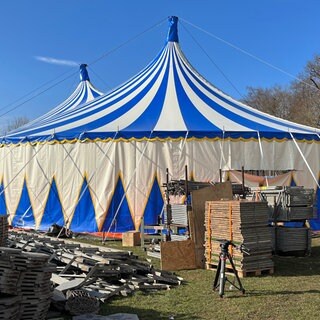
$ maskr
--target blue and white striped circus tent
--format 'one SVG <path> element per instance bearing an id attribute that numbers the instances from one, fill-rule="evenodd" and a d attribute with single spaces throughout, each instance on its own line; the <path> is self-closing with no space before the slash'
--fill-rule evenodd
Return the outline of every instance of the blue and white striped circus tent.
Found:
<path id="1" fill-rule="evenodd" d="M 174 179 L 184 178 L 185 164 L 192 178 L 198 181 L 218 181 L 220 168 L 224 171 L 241 169 L 254 170 L 293 170 L 296 184 L 317 189 L 320 169 L 319 130 L 271 116 L 248 106 L 223 93 L 206 80 L 194 69 L 181 50 L 178 35 L 178 17 L 170 17 L 168 34 L 165 45 L 152 62 L 135 76 L 115 89 L 84 104 L 80 104 L 75 107 L 57 107 L 53 112 L 6 136 L 2 141 L 1 156 L 3 160 L 2 185 L 7 210 L 14 225 L 21 224 L 41 229 L 53 221 L 63 222 L 74 231 L 89 231 L 123 232 L 139 228 L 143 216 L 146 224 L 156 223 L 164 204 L 161 186 L 165 181 L 166 167 Z"/>

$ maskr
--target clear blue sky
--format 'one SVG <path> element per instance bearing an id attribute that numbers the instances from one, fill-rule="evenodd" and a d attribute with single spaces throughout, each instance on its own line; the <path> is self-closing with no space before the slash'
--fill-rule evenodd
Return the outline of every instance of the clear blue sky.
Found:
<path id="1" fill-rule="evenodd" d="M 316 53 L 320 53 L 320 38 L 318 34 L 320 27 L 320 0 L 226 0 L 222 1 L 206 0 L 66 0 L 46 1 L 42 0 L 5 0 L 0 2 L 1 66 L 0 97 L 0 126 L 17 117 L 27 116 L 30 120 L 48 111 L 69 96 L 79 82 L 78 66 L 67 65 L 60 63 L 49 63 L 42 60 L 50 58 L 89 64 L 89 73 L 92 83 L 99 89 L 105 92 L 127 80 L 148 64 L 162 48 L 167 34 L 167 16 L 176 15 L 180 18 L 179 30 L 180 44 L 189 61 L 200 73 L 221 90 L 236 98 L 246 95 L 247 86 L 260 87 L 269 87 L 276 84 L 287 85 L 292 81 L 291 77 L 260 62 L 210 35 L 214 35 L 295 76 L 302 71 L 307 61 L 312 59 Z M 36 88 L 42 88 L 29 95 Z"/>

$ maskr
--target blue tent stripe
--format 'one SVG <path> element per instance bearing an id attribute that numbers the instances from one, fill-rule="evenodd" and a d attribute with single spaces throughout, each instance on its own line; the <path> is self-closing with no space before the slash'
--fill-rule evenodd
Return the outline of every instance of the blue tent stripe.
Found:
<path id="1" fill-rule="evenodd" d="M 70 227 L 71 231 L 76 232 L 97 232 L 98 228 L 95 217 L 95 212 L 92 200 L 87 181 L 88 180 L 84 179 L 79 197 L 81 197 L 78 202 L 72 219 Z"/>
<path id="2" fill-rule="evenodd" d="M 254 116 L 262 120 L 264 120 L 274 124 L 280 125 L 284 126 L 284 122 L 279 118 L 275 118 L 266 114 L 260 113 L 253 109 L 248 108 L 236 103 L 231 99 L 223 96 L 216 91 L 215 91 L 203 81 L 197 77 L 195 76 L 194 72 L 186 63 L 186 62 L 181 59 L 178 59 L 178 63 L 180 66 L 183 64 L 185 68 L 189 70 L 190 71 L 190 75 L 200 86 L 204 88 L 214 96 L 216 97 L 225 103 L 229 104 L 229 105 L 234 107 L 240 111 L 242 111 L 248 114 L 249 115 Z M 286 122 L 287 127 L 293 130 L 294 129 L 301 130 L 301 127 L 298 126 L 294 124 L 296 123 L 290 122 Z M 310 134 L 314 133 L 313 131 L 309 130 L 305 130 L 305 132 Z M 188 77 L 184 70 L 181 70 L 184 74 L 187 79 Z"/>
<path id="3" fill-rule="evenodd" d="M 82 105 L 88 103 L 93 99 L 100 97 L 103 94 L 93 86 L 90 82 L 88 76 L 83 78 L 84 71 L 87 74 L 86 68 L 80 66 L 80 82 L 74 92 L 68 98 L 55 108 L 46 114 L 19 128 L 9 133 L 14 142 L 16 137 L 27 136 L 33 135 L 42 132 L 55 125 L 59 119 L 64 119 L 68 116 L 73 112 L 78 112 L 78 108 Z M 32 137 L 31 140 L 35 140 Z"/>
<path id="4" fill-rule="evenodd" d="M 15 215 L 12 221 L 12 225 L 15 227 L 31 228 L 35 228 L 35 220 L 28 191 L 27 187 L 26 182 L 24 182 L 20 199 Z"/>
<path id="5" fill-rule="evenodd" d="M 225 108 L 216 102 L 212 100 L 204 93 L 198 89 L 192 81 L 188 77 L 183 69 L 180 70 L 183 74 L 185 79 L 194 92 L 203 101 L 209 106 L 217 112 L 224 116 L 224 117 L 229 119 L 240 124 L 245 127 L 246 127 L 251 130 L 274 131 L 274 129 L 263 125 L 248 119 L 237 114 Z M 192 121 L 191 124 L 196 123 L 196 121 Z M 192 128 L 190 128 L 190 130 L 195 130 Z M 256 135 L 255 131 L 254 134 Z"/>
<path id="6" fill-rule="evenodd" d="M 183 86 L 177 73 L 176 67 L 174 67 L 174 74 L 177 91 L 177 95 L 179 103 L 182 106 L 181 111 L 185 122 L 188 129 L 192 131 L 215 131 L 222 132 L 222 130 L 217 127 L 199 112 L 190 100 Z"/>
<path id="7" fill-rule="evenodd" d="M 160 189 L 159 184 L 157 179 L 154 179 L 154 181 L 148 200 L 144 213 L 144 224 L 147 225 L 157 225 L 160 220 L 160 217 L 163 209 L 164 203 L 161 190 Z M 145 231 L 147 232 L 152 231 L 147 229 Z"/>
<path id="8" fill-rule="evenodd" d="M 7 213 L 6 203 L 5 198 L 5 193 L 3 183 L 1 183 L 0 186 L 0 215 L 6 215 Z"/>
<path id="9" fill-rule="evenodd" d="M 110 99 L 121 92 L 123 92 L 129 87 L 135 85 L 133 84 L 137 84 L 142 83 L 142 79 L 149 71 L 154 69 L 163 63 L 162 59 L 164 54 L 167 50 L 165 46 L 159 53 L 155 59 L 145 68 L 135 76 L 131 79 L 126 82 L 119 87 L 111 91 L 105 96 L 103 96 L 103 99 Z M 135 88 L 139 87 L 136 85 Z M 126 93 L 125 96 L 127 95 Z"/>
<path id="10" fill-rule="evenodd" d="M 59 197 L 58 191 L 55 180 L 53 179 L 52 183 L 50 188 L 48 197 L 44 212 L 40 223 L 39 230 L 43 231 L 47 231 L 53 224 L 56 224 L 60 226 L 64 226 L 64 219 L 62 206 Z"/>
<path id="11" fill-rule="evenodd" d="M 108 232 L 124 232 L 134 230 L 135 228 L 130 212 L 130 211 L 126 197 L 124 199 L 121 204 L 122 199 L 125 194 L 123 186 L 120 178 L 119 178 L 109 207 L 107 212 L 106 217 L 101 231 Z"/>
<path id="12" fill-rule="evenodd" d="M 96 120 L 82 126 L 77 126 L 77 131 L 81 132 L 95 129 L 100 127 L 107 123 L 111 122 L 115 120 L 123 115 L 130 110 L 140 102 L 145 96 L 154 84 L 156 81 L 161 71 L 160 67 L 156 74 L 142 91 L 137 94 L 130 100 L 126 103 L 114 111 L 106 115 L 96 119 Z M 114 104 L 120 101 L 123 97 L 121 96 L 111 102 L 104 105 L 99 108 L 90 111 L 85 115 L 88 116 L 93 115 L 97 112 L 109 107 L 109 106 Z M 126 94 L 126 96 L 135 91 L 137 89 L 132 87 Z M 72 119 L 72 121 L 80 120 L 83 117 L 80 115 Z M 73 129 L 64 131 L 64 134 L 68 135 L 69 133 L 72 134 Z M 59 123 L 59 126 L 65 124 L 63 123 Z"/>
<path id="13" fill-rule="evenodd" d="M 310 226 L 312 230 L 320 230 L 320 191 L 319 187 L 317 187 L 315 197 L 314 211 L 316 212 L 316 218 L 312 219 L 309 220 Z M 320 184 L 320 180 L 319 178 L 318 184 Z"/>
<path id="14" fill-rule="evenodd" d="M 155 126 L 162 109 L 162 107 L 164 100 L 165 96 L 165 92 L 167 88 L 168 74 L 168 68 L 167 66 L 167 70 L 165 73 L 164 78 L 156 94 L 151 102 L 149 106 L 151 105 L 155 105 L 157 107 L 152 108 L 152 107 L 147 108 L 143 114 L 134 122 L 129 126 L 123 130 L 121 131 L 133 131 L 131 132 L 143 130 L 144 132 L 146 129 L 146 123 L 148 126 L 147 130 L 152 131 L 154 126 Z"/>

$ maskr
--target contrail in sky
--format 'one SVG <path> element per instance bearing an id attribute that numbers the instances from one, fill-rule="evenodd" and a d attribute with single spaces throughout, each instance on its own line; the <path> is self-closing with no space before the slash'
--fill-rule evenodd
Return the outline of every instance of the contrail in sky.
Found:
<path id="1" fill-rule="evenodd" d="M 36 59 L 43 62 L 53 64 L 69 66 L 79 66 L 80 64 L 74 61 L 69 60 L 65 60 L 59 59 L 48 57 L 39 56 L 35 56 L 35 60 Z"/>

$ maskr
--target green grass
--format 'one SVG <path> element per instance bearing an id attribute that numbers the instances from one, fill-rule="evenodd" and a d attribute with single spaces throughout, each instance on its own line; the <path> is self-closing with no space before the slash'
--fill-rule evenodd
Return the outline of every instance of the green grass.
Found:
<path id="1" fill-rule="evenodd" d="M 248 277 L 240 279 L 246 291 L 245 296 L 236 290 L 230 291 L 226 284 L 225 298 L 220 298 L 218 293 L 212 291 L 212 283 L 216 272 L 209 270 L 198 270 L 180 271 L 176 273 L 184 278 L 184 284 L 167 291 L 160 291 L 152 293 L 137 292 L 128 297 L 116 297 L 102 305 L 100 314 L 105 315 L 116 313 L 132 313 L 137 314 L 140 320 L 153 320 L 168 319 L 171 314 L 175 320 L 206 319 L 314 319 L 320 318 L 320 238 L 313 238 L 311 256 L 303 257 L 274 257 L 275 267 L 275 274 L 257 277 Z M 145 258 L 145 253 L 139 248 L 134 248 L 134 253 Z M 122 243 L 114 242 L 107 245 L 120 248 Z M 123 248 L 127 249 L 132 251 L 132 248 Z"/>

